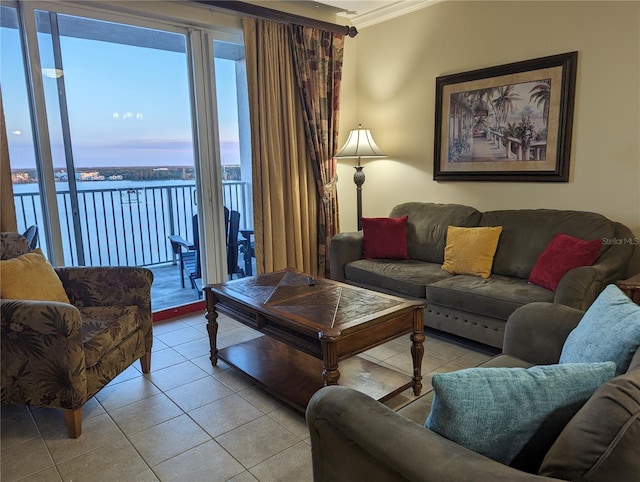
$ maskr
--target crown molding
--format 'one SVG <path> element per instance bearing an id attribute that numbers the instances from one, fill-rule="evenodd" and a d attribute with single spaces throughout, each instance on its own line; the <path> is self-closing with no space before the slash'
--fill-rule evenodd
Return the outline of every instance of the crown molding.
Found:
<path id="1" fill-rule="evenodd" d="M 364 28 L 396 18 L 436 4 L 446 0 L 399 0 L 395 2 L 359 15 L 342 14 L 338 14 L 339 18 L 343 16 L 349 19 L 353 25 L 359 29 Z"/>

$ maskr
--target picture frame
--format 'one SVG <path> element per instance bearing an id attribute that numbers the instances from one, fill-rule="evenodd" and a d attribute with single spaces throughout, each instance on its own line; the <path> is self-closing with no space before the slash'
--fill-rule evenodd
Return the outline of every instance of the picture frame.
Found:
<path id="1" fill-rule="evenodd" d="M 577 68 L 578 51 L 565 53 L 470 71 L 436 77 L 436 102 L 434 152 L 434 181 L 448 181 L 568 182 Z"/>

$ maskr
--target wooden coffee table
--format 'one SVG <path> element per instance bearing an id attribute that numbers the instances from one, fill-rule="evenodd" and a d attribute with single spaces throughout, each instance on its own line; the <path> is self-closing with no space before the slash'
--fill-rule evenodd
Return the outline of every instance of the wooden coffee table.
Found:
<path id="1" fill-rule="evenodd" d="M 204 286 L 207 311 L 206 316 L 211 349 L 211 359 L 213 366 L 220 359 L 246 374 L 275 396 L 297 409 L 304 411 L 313 393 L 325 385 L 349 385 L 383 402 L 411 386 L 415 395 L 419 395 L 422 388 L 421 363 L 424 351 L 423 314 L 424 303 L 396 297 L 326 279 L 311 280 L 307 275 L 289 270 Z M 407 333 L 411 333 L 413 370 L 412 377 L 368 361 L 355 355 Z M 217 349 L 218 313 L 222 313 L 264 334 L 249 341 Z"/>

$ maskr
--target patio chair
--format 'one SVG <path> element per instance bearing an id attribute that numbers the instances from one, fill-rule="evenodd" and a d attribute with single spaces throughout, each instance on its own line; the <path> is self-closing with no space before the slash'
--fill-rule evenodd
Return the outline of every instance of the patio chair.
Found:
<path id="1" fill-rule="evenodd" d="M 178 255 L 180 267 L 181 285 L 184 289 L 185 285 L 185 274 L 189 279 L 191 286 L 196 292 L 198 298 L 202 297 L 199 285 L 202 285 L 196 281 L 202 279 L 199 248 L 199 233 L 198 214 L 192 216 L 192 223 L 193 243 L 187 241 L 182 237 L 178 235 L 170 235 L 169 238 L 174 253 Z"/>
<path id="2" fill-rule="evenodd" d="M 185 274 L 189 279 L 192 287 L 196 292 L 198 299 L 201 298 L 202 278 L 199 245 L 199 233 L 198 214 L 193 215 L 193 243 L 190 243 L 178 235 L 173 235 L 169 236 L 173 251 L 179 258 L 181 278 L 181 284 L 184 289 L 185 286 Z M 224 206 L 225 235 L 227 250 L 227 266 L 229 279 L 232 279 L 234 274 L 244 278 L 245 273 L 238 265 L 240 212 L 234 210 L 230 210 Z"/>
<path id="3" fill-rule="evenodd" d="M 38 237 L 38 225 L 30 225 L 27 229 L 22 235 L 26 238 L 30 248 L 32 250 L 36 249 L 39 240 Z"/>
<path id="4" fill-rule="evenodd" d="M 153 340 L 151 301 L 150 293 L 153 275 L 150 270 L 138 267 L 51 267 L 39 250 L 30 250 L 27 240 L 18 233 L 1 233 L 0 238 L 0 255 L 3 281 L 0 303 L 1 402 L 9 404 L 63 409 L 69 438 L 78 438 L 82 432 L 82 406 L 112 380 L 138 359 L 143 373 L 149 373 Z"/>

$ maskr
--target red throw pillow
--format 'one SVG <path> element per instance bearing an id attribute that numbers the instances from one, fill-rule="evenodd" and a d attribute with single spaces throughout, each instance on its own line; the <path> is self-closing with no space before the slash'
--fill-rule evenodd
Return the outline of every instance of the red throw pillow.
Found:
<path id="1" fill-rule="evenodd" d="M 602 239 L 588 241 L 565 234 L 556 234 L 539 257 L 530 274 L 528 281 L 551 290 L 555 291 L 562 277 L 570 270 L 581 266 L 590 266 L 596 261 L 600 254 Z"/>
<path id="2" fill-rule="evenodd" d="M 399 218 L 361 218 L 364 236 L 363 243 L 363 253 L 365 258 L 372 259 L 386 258 L 393 259 L 408 259 L 408 253 L 406 231 L 408 216 L 405 215 Z"/>

